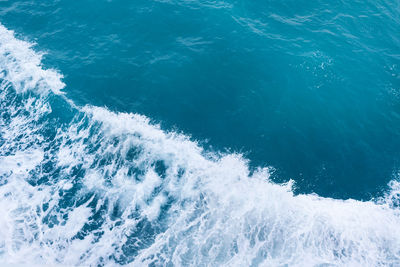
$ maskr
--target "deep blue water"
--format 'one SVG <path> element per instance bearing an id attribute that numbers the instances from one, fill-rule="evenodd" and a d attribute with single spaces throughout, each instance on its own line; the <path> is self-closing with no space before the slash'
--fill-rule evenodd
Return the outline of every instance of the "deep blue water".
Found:
<path id="1" fill-rule="evenodd" d="M 23 262 L 24 255 L 37 251 L 31 258 L 40 264 L 94 265 L 135 264 L 214 266 L 263 266 L 336 264 L 374 266 L 399 264 L 400 240 L 396 184 L 400 167 L 400 2 L 383 0 L 369 1 L 308 1 L 304 0 L 272 1 L 135 0 L 27 1 L 0 1 L 0 67 L 1 74 L 0 181 L 3 197 L 0 203 L 7 218 L 16 217 L 21 226 L 11 219 L 4 219 L 4 231 L 0 233 L 0 254 L 10 263 Z M 293 182 L 293 189 L 281 184 Z"/>

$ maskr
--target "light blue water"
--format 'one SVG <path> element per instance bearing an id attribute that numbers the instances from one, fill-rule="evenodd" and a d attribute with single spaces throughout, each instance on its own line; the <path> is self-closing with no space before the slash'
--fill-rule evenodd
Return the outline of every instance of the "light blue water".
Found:
<path id="1" fill-rule="evenodd" d="M 0 1 L 0 68 L 1 72 L 0 167 L 0 205 L 4 218 L 0 220 L 0 262 L 95 266 L 121 264 L 168 266 L 297 266 L 355 265 L 371 266 L 400 264 L 400 220 L 398 210 L 398 177 L 400 154 L 400 4 L 392 1 L 139 1 L 14 1 Z"/>

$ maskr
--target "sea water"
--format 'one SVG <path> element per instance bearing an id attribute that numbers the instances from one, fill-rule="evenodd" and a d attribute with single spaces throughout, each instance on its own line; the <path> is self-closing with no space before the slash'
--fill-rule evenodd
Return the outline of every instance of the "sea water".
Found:
<path id="1" fill-rule="evenodd" d="M 400 149 L 400 4 L 394 1 L 203 1 L 199 0 L 139 1 L 19 1 L 0 1 L 0 261 L 5 264 L 103 266 L 130 264 L 134 266 L 395 266 L 400 264 L 399 169 Z"/>

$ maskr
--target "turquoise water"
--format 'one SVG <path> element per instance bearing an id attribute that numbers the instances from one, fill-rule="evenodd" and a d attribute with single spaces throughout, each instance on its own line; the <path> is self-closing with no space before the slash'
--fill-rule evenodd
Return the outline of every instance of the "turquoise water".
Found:
<path id="1" fill-rule="evenodd" d="M 19 1 L 0 1 L 0 78 L 1 82 L 0 159 L 0 206 L 5 216 L 0 221 L 0 262 L 95 266 L 122 264 L 166 266 L 357 266 L 400 265 L 400 220 L 398 208 L 398 178 L 400 154 L 400 4 L 392 1 L 204 1 L 198 0 L 144 1 Z"/>
<path id="2" fill-rule="evenodd" d="M 344 198 L 368 199 L 376 195 L 397 174 L 400 156 L 399 77 L 400 38 L 398 32 L 400 20 L 399 3 L 387 1 L 352 2 L 330 1 L 295 1 L 245 1 L 239 2 L 191 1 L 6 1 L 1 3 L 1 21 L 7 27 L 16 31 L 22 38 L 38 43 L 38 49 L 46 52 L 45 65 L 59 70 L 65 77 L 65 94 L 78 103 L 105 106 L 112 110 L 145 114 L 168 129 L 176 129 L 192 136 L 219 151 L 229 150 L 244 153 L 253 166 L 270 166 L 276 169 L 275 178 L 279 181 L 295 180 L 299 192 L 315 192 L 322 195 Z"/>

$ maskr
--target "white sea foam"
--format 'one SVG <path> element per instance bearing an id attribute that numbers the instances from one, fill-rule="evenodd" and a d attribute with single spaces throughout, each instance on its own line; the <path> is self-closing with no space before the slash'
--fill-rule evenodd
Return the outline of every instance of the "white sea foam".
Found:
<path id="1" fill-rule="evenodd" d="M 185 136 L 174 132 L 166 132 L 142 115 L 110 112 L 106 109 L 92 106 L 74 107 L 75 117 L 69 122 L 60 122 L 50 117 L 52 103 L 46 95 L 59 92 L 63 86 L 59 73 L 42 69 L 39 55 L 33 51 L 30 44 L 16 39 L 11 32 L 0 26 L 0 66 L 3 70 L 1 80 L 0 157 L 0 261 L 5 264 L 83 266 L 126 264 L 141 266 L 148 264 L 186 266 L 359 266 L 400 265 L 400 216 L 398 208 L 399 184 L 393 181 L 387 195 L 377 201 L 336 200 L 312 195 L 294 195 L 290 183 L 281 185 L 270 182 L 267 168 L 250 173 L 247 161 L 237 154 L 218 155 L 204 151 L 202 147 Z M 26 96 L 16 97 L 15 92 L 35 92 Z"/>
<path id="2" fill-rule="evenodd" d="M 20 92 L 24 92 L 30 89 L 34 88 L 44 93 L 50 90 L 55 93 L 60 94 L 65 85 L 61 80 L 62 76 L 54 70 L 42 68 L 41 60 L 43 54 L 36 53 L 32 48 L 33 44 L 19 40 L 14 37 L 14 32 L 7 29 L 2 25 L 0 25 L 0 58 L 1 56 L 0 65 L 1 73 L 0 78 L 7 80 L 13 84 L 14 89 Z"/>

